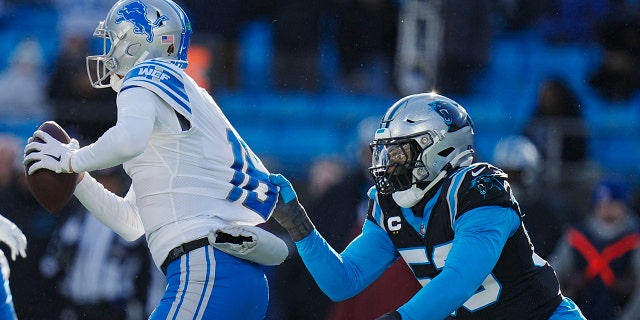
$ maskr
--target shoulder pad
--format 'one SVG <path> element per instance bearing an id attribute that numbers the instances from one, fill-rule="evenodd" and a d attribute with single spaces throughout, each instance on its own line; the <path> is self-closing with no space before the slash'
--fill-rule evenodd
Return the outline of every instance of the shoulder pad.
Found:
<path id="1" fill-rule="evenodd" d="M 466 167 L 460 168 L 453 173 L 443 185 L 443 193 L 449 206 L 452 217 L 456 219 L 465 212 L 478 207 L 495 205 L 507 207 L 517 205 L 511 194 L 510 187 L 506 181 L 507 175 L 500 169 L 487 163 L 476 163 Z"/>
<path id="2" fill-rule="evenodd" d="M 130 69 L 125 76 L 123 81 L 123 85 L 130 80 L 138 80 L 145 79 L 153 81 L 167 81 L 173 78 L 175 78 L 182 82 L 183 78 L 178 67 L 173 64 L 166 61 L 158 60 L 148 60 L 139 63 Z"/>
<path id="3" fill-rule="evenodd" d="M 189 119 L 191 113 L 191 109 L 189 105 L 189 99 L 185 88 L 183 75 L 181 70 L 172 63 L 160 60 L 149 60 L 140 63 L 132 68 L 126 75 L 122 84 L 121 92 L 132 87 L 143 87 L 155 93 L 179 112 Z"/>

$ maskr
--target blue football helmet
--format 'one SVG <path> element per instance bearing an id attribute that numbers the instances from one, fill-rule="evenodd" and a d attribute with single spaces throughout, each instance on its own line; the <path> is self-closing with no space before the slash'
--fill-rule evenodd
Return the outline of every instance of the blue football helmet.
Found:
<path id="1" fill-rule="evenodd" d="M 451 99 L 434 93 L 423 93 L 408 96 L 399 100 L 387 110 L 371 144 L 372 154 L 372 165 L 369 170 L 374 179 L 378 192 L 385 194 L 392 194 L 395 201 L 402 207 L 410 207 L 416 204 L 428 190 L 445 176 L 450 170 L 463 165 L 470 165 L 473 159 L 473 122 L 463 107 Z"/>
<path id="2" fill-rule="evenodd" d="M 187 53 L 192 29 L 188 18 L 183 10 L 177 4 L 170 0 L 119 0 L 110 10 L 105 20 L 100 22 L 94 33 L 94 37 L 104 38 L 103 55 L 87 56 L 87 69 L 91 83 L 94 88 L 102 88 L 111 87 L 118 92 L 120 83 L 126 73 L 135 65 L 141 61 L 158 58 L 171 59 L 182 68 L 186 68 Z"/>

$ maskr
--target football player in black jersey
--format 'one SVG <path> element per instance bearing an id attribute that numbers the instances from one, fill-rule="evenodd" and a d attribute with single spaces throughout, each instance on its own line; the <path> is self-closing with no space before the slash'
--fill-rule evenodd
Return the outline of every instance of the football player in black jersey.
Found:
<path id="1" fill-rule="evenodd" d="M 370 171 L 376 184 L 369 191 L 369 212 L 361 233 L 342 253 L 335 252 L 316 230 L 300 204 L 290 183 L 282 175 L 272 174 L 270 180 L 280 187 L 281 202 L 273 216 L 290 234 L 302 259 L 321 289 L 334 301 L 343 300 L 356 295 L 382 274 L 396 259 L 401 258 L 408 264 L 422 288 L 408 301 L 397 309 L 382 315 L 377 319 L 585 319 L 578 307 L 568 298 L 562 295 L 554 270 L 547 262 L 536 254 L 522 221 L 522 213 L 510 187 L 505 173 L 489 163 L 473 163 L 473 122 L 463 107 L 449 98 L 433 93 L 424 93 L 403 97 L 386 111 L 372 141 L 372 164 Z"/>

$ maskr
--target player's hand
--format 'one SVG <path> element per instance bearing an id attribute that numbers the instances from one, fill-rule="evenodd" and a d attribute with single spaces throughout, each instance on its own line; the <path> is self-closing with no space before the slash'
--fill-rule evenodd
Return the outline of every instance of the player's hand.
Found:
<path id="1" fill-rule="evenodd" d="M 11 251 L 11 257 L 14 262 L 18 253 L 21 257 L 26 258 L 26 253 L 27 241 L 26 237 L 18 227 L 12 222 L 8 219 L 0 215 L 0 241 L 1 241 L 7 244 Z"/>
<path id="2" fill-rule="evenodd" d="M 285 204 L 289 203 L 293 200 L 297 200 L 297 195 L 290 182 L 283 175 L 279 174 L 270 174 L 269 178 L 271 183 L 272 183 L 280 188 L 279 192 Z"/>
<path id="3" fill-rule="evenodd" d="M 311 231 L 315 228 L 309 218 L 304 208 L 299 202 L 296 194 L 290 182 L 281 174 L 270 174 L 269 178 L 271 183 L 279 187 L 280 196 L 282 201 L 279 201 L 274 211 L 273 216 L 280 225 L 287 230 L 295 242 L 301 240 L 311 233 Z"/>
<path id="4" fill-rule="evenodd" d="M 385 313 L 385 314 L 375 319 L 378 320 L 402 320 L 401 314 L 397 311 L 393 311 L 391 312 Z"/>
<path id="5" fill-rule="evenodd" d="M 79 149 L 79 142 L 75 139 L 71 139 L 71 142 L 67 144 L 60 142 L 44 131 L 38 130 L 34 133 L 34 137 L 42 139 L 43 142 L 38 142 L 30 138 L 24 150 L 24 159 L 23 164 L 26 166 L 31 163 L 32 164 L 28 171 L 29 176 L 40 169 L 47 169 L 59 173 L 73 173 L 70 162 L 72 154 Z"/>

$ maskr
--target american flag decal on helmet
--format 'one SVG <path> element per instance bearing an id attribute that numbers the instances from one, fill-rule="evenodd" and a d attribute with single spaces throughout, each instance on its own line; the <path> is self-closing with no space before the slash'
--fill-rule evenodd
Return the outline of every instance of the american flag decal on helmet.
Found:
<path id="1" fill-rule="evenodd" d="M 162 35 L 161 38 L 161 43 L 164 44 L 173 44 L 174 42 L 174 36 L 172 35 Z"/>

